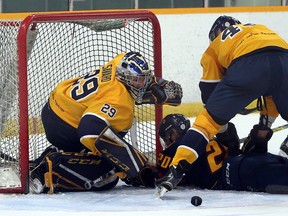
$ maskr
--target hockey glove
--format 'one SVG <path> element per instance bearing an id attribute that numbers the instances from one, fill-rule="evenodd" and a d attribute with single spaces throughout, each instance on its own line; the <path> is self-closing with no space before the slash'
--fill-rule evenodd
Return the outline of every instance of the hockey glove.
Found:
<path id="1" fill-rule="evenodd" d="M 142 103 L 140 104 L 159 104 L 161 105 L 166 104 L 174 106 L 181 104 L 181 100 L 183 96 L 182 89 L 181 85 L 172 81 L 168 81 L 160 78 L 154 77 L 154 79 L 150 84 L 142 99 Z"/>
<path id="2" fill-rule="evenodd" d="M 139 172 L 138 177 L 142 185 L 146 187 L 150 187 L 154 188 L 155 186 L 155 180 L 157 173 L 157 172 L 156 168 L 145 166 L 147 167 L 145 167 Z"/>
<path id="3" fill-rule="evenodd" d="M 244 155 L 245 154 L 249 152 L 267 152 L 268 150 L 267 146 L 269 141 L 273 134 L 273 132 L 270 128 L 265 126 L 261 124 L 262 125 L 256 124 L 258 125 L 254 125 L 252 130 L 251 130 L 242 147 L 242 151 Z"/>
<path id="4" fill-rule="evenodd" d="M 228 155 L 231 156 L 235 156 L 239 155 L 241 151 L 240 148 L 240 141 L 238 136 L 237 131 L 234 124 L 230 122 L 229 121 L 227 130 L 222 133 L 220 133 L 216 134 L 216 141 L 220 143 L 228 148 Z"/>
<path id="5" fill-rule="evenodd" d="M 166 174 L 166 175 L 161 178 L 156 180 L 155 184 L 158 189 L 161 189 L 162 187 L 170 191 L 177 186 L 182 179 L 185 175 L 185 174 L 183 171 L 180 167 L 172 166 L 171 166 Z"/>
<path id="6" fill-rule="evenodd" d="M 132 178 L 128 177 L 122 180 L 128 185 L 137 186 L 141 186 L 154 188 L 155 186 L 155 178 L 157 174 L 157 170 L 155 168 L 149 167 L 145 167 L 138 173 L 137 177 Z"/>
<path id="7" fill-rule="evenodd" d="M 182 88 L 180 84 L 179 84 L 175 82 L 171 81 L 167 83 L 164 88 L 165 93 L 168 97 L 168 99 L 165 104 L 169 105 L 176 106 L 181 104 L 181 100 L 183 96 Z"/>

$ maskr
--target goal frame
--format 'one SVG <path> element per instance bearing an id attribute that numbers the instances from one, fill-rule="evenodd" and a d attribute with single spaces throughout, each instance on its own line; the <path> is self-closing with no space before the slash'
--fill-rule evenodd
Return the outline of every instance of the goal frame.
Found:
<path id="1" fill-rule="evenodd" d="M 28 101 L 28 80 L 27 75 L 28 75 L 27 43 L 26 45 L 28 27 L 39 22 L 76 21 L 81 20 L 119 18 L 136 18 L 144 21 L 149 20 L 152 24 L 154 32 L 153 40 L 154 44 L 154 63 L 155 75 L 162 78 L 162 61 L 161 38 L 161 31 L 159 22 L 156 16 L 152 12 L 144 10 L 138 10 L 136 11 L 121 11 L 99 12 L 88 12 L 58 13 L 32 14 L 28 16 L 21 22 L 17 36 L 18 56 L 18 73 L 19 81 L 18 85 L 19 103 L 19 152 L 20 156 L 19 163 L 21 171 L 20 177 L 21 187 L 13 188 L 1 188 L 0 193 L 29 193 L 29 130 Z M 155 105 L 155 122 L 160 122 L 163 115 L 163 109 L 161 105 Z M 155 123 L 156 137 L 156 155 L 158 155 L 161 149 L 161 146 L 157 132 L 159 127 Z"/>

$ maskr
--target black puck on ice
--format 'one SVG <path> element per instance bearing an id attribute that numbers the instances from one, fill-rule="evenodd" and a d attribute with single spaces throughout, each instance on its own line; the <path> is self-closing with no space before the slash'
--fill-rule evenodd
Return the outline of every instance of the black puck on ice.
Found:
<path id="1" fill-rule="evenodd" d="M 193 196 L 191 199 L 191 204 L 195 206 L 200 206 L 202 203 L 202 198 L 198 196 Z"/>

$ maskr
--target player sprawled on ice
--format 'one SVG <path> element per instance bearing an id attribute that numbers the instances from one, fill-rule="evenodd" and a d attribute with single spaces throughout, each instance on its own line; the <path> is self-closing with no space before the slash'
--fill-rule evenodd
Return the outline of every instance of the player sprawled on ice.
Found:
<path id="1" fill-rule="evenodd" d="M 99 69 L 81 77 L 66 80 L 58 84 L 51 93 L 48 102 L 42 110 L 42 120 L 47 139 L 52 145 L 35 162 L 31 175 L 31 189 L 38 193 L 42 192 L 69 191 L 102 190 L 113 188 L 117 183 L 119 178 L 129 183 L 141 181 L 141 174 L 147 163 L 147 157 L 127 143 L 123 138 L 132 125 L 135 105 L 144 103 L 178 105 L 182 102 L 182 89 L 180 85 L 172 81 L 167 81 L 154 76 L 148 63 L 142 55 L 136 52 L 121 53 Z M 154 187 L 154 181 L 149 185 Z M 41 186 L 45 183 L 45 187 Z"/>
<path id="2" fill-rule="evenodd" d="M 243 152 L 249 152 L 255 145 L 251 137 L 259 136 L 264 140 L 269 139 L 272 134 L 270 128 L 276 117 L 280 114 L 283 119 L 288 120 L 288 86 L 286 82 L 288 79 L 288 44 L 276 33 L 263 25 L 257 24 L 242 24 L 235 18 L 228 16 L 220 16 L 214 23 L 209 33 L 210 44 L 204 53 L 201 60 L 201 64 L 203 68 L 203 75 L 199 84 L 202 100 L 205 105 L 205 109 L 197 116 L 191 128 L 185 135 L 182 140 L 170 165 L 170 170 L 166 176 L 177 175 L 169 179 L 162 181 L 163 187 L 169 185 L 169 190 L 171 190 L 177 185 L 180 180 L 179 176 L 183 175 L 205 153 L 209 142 L 217 133 L 222 133 L 229 129 L 228 122 L 238 113 L 257 98 L 260 98 L 259 103 L 259 108 L 262 108 L 259 123 L 253 127 L 249 139 L 246 140 L 243 146 Z M 228 139 L 236 139 L 232 137 Z"/>
<path id="3" fill-rule="evenodd" d="M 264 139 L 260 138 L 252 131 L 250 138 L 253 140 L 251 144 L 251 151 L 242 153 L 238 150 L 238 155 L 235 154 L 235 148 L 230 149 L 231 145 L 231 141 L 229 141 L 223 136 L 217 136 L 207 144 L 204 152 L 198 157 L 197 161 L 190 166 L 184 177 L 181 173 L 173 172 L 171 177 L 166 175 L 176 152 L 185 136 L 191 130 L 190 125 L 190 121 L 183 114 L 170 114 L 165 117 L 160 124 L 159 129 L 159 135 L 161 138 L 161 143 L 164 149 L 160 154 L 158 160 L 158 178 L 156 181 L 156 186 L 159 190 L 159 195 L 162 196 L 161 192 L 161 187 L 165 187 L 169 190 L 173 187 L 176 182 L 183 186 L 188 185 L 208 189 L 232 190 L 277 193 L 288 193 L 288 159 L 284 157 L 272 154 L 267 152 L 267 144 L 269 139 Z M 229 133 L 233 133 L 234 137 L 238 137 L 235 127 L 231 122 Z M 233 142 L 238 142 L 239 146 L 239 139 L 235 139 Z M 228 154 L 232 151 L 232 155 Z"/>

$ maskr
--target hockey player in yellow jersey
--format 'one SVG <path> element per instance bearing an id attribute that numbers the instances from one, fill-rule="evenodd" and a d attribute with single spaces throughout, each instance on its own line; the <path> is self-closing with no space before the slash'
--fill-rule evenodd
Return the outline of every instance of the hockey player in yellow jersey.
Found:
<path id="1" fill-rule="evenodd" d="M 124 134 L 131 128 L 133 119 L 135 102 L 141 104 L 147 98 L 143 98 L 144 94 L 150 86 L 156 83 L 163 82 L 163 80 L 155 79 L 151 70 L 149 64 L 141 54 L 134 52 L 130 52 L 120 54 L 98 70 L 93 71 L 84 76 L 66 80 L 58 84 L 54 90 L 50 94 L 49 101 L 42 110 L 42 119 L 47 139 L 55 146 L 65 151 L 79 152 L 84 149 L 88 149 L 96 155 L 95 142 L 96 138 L 106 126 L 110 126 L 118 133 Z M 151 102 L 170 103 L 163 90 L 164 94 L 158 96 L 158 100 Z M 179 97 L 178 100 L 172 102 L 175 106 L 182 102 Z M 60 126 L 55 125 L 55 119 L 61 122 Z"/>
<path id="2" fill-rule="evenodd" d="M 172 81 L 169 82 L 163 79 L 154 76 L 149 64 L 141 54 L 136 52 L 128 52 L 120 54 L 99 69 L 93 71 L 83 76 L 62 81 L 56 87 L 51 93 L 48 101 L 43 108 L 41 116 L 46 136 L 52 147 L 47 149 L 42 154 L 35 162 L 35 164 L 41 164 L 43 160 L 51 152 L 55 151 L 55 147 L 59 150 L 66 152 L 89 152 L 106 160 L 114 166 L 118 167 L 120 171 L 124 171 L 123 178 L 125 178 L 127 174 L 131 177 L 136 177 L 138 171 L 145 166 L 147 159 L 143 154 L 129 145 L 123 138 L 131 127 L 133 121 L 135 104 L 159 104 L 180 105 L 182 97 L 182 89 L 180 85 Z M 111 167 L 107 165 L 107 170 L 102 167 L 101 170 L 111 171 Z"/>
<path id="3" fill-rule="evenodd" d="M 237 157 L 233 156 L 229 156 L 229 150 L 218 141 L 218 138 L 209 142 L 205 150 L 205 154 L 200 155 L 196 163 L 195 162 L 178 185 L 189 186 L 205 189 L 218 190 L 227 190 L 248 191 L 287 194 L 288 176 L 288 158 L 266 152 L 265 151 L 261 152 L 253 150 L 245 154 L 239 154 Z M 174 156 L 182 138 L 190 127 L 190 121 L 184 115 L 175 113 L 167 115 L 160 123 L 158 133 L 164 150 L 159 153 L 157 165 L 157 172 L 156 185 L 166 173 L 169 169 L 169 164 Z"/>
<path id="4" fill-rule="evenodd" d="M 99 70 L 96 70 L 84 76 L 66 80 L 60 83 L 50 94 L 49 101 L 44 108 L 42 114 L 42 120 L 48 140 L 55 146 L 65 151 L 79 152 L 86 148 L 96 154 L 96 150 L 94 144 L 97 137 L 104 128 L 108 125 L 112 127 L 118 132 L 127 132 L 132 125 L 134 106 L 134 100 L 140 100 L 153 77 L 148 64 L 142 56 L 131 53 L 127 55 L 124 53 L 118 55 Z M 130 76 L 121 70 L 126 70 L 121 65 L 132 61 L 135 57 L 135 62 L 129 64 L 135 66 L 138 70 L 139 76 L 136 74 L 134 79 L 132 72 Z M 65 122 L 67 127 L 56 131 L 53 117 L 58 118 Z M 137 68 L 136 61 L 142 61 L 142 67 Z M 127 84 L 124 85 L 119 79 L 127 79 Z M 77 129 L 77 133 L 73 133 L 67 129 Z M 116 72 L 118 66 L 118 75 L 116 78 Z M 124 55 L 125 59 L 122 61 Z M 127 85 L 128 92 L 125 85 Z"/>
<path id="5" fill-rule="evenodd" d="M 134 109 L 134 99 L 140 100 L 148 84 L 152 79 L 152 75 L 148 64 L 142 66 L 141 71 L 143 75 L 136 80 L 135 81 L 131 80 L 131 86 L 129 86 L 133 95 L 129 93 L 126 88 L 116 77 L 116 70 L 124 55 L 124 53 L 117 56 L 111 61 L 107 65 L 103 66 L 100 70 L 96 70 L 84 76 L 64 81 L 57 86 L 52 92 L 49 99 L 49 106 L 54 113 L 64 121 L 74 128 L 77 128 L 81 140 L 77 139 L 74 141 L 81 141 L 81 143 L 89 149 L 94 153 L 97 153 L 94 146 L 96 135 L 104 129 L 97 125 L 109 125 L 119 132 L 127 132 L 132 124 Z M 61 149 L 72 150 L 74 147 L 72 141 L 67 148 L 59 148 Z M 57 142 L 61 145 L 66 144 L 57 138 L 52 143 Z M 46 134 L 49 140 L 49 133 L 46 132 Z"/>
<path id="6" fill-rule="evenodd" d="M 262 108 L 259 123 L 254 126 L 244 144 L 242 150 L 244 153 L 248 152 L 252 149 L 260 151 L 265 151 L 267 147 L 267 143 L 271 137 L 273 132 L 270 128 L 276 117 L 280 114 L 283 119 L 288 120 L 288 86 L 286 82 L 288 79 L 288 44 L 275 32 L 263 25 L 255 24 L 243 24 L 238 20 L 229 16 L 220 16 L 213 24 L 209 33 L 210 44 L 202 56 L 201 63 L 203 70 L 203 74 L 199 84 L 202 100 L 205 105 L 205 109 L 197 116 L 194 123 L 185 135 L 182 140 L 171 163 L 170 170 L 167 174 L 167 177 L 157 183 L 159 188 L 163 190 L 172 190 L 179 182 L 183 176 L 204 152 L 207 144 L 215 136 L 221 138 L 221 143 L 229 145 L 229 148 L 239 149 L 239 139 L 237 135 L 236 130 L 229 122 L 234 116 L 255 100 L 259 98 L 259 108 Z"/>

